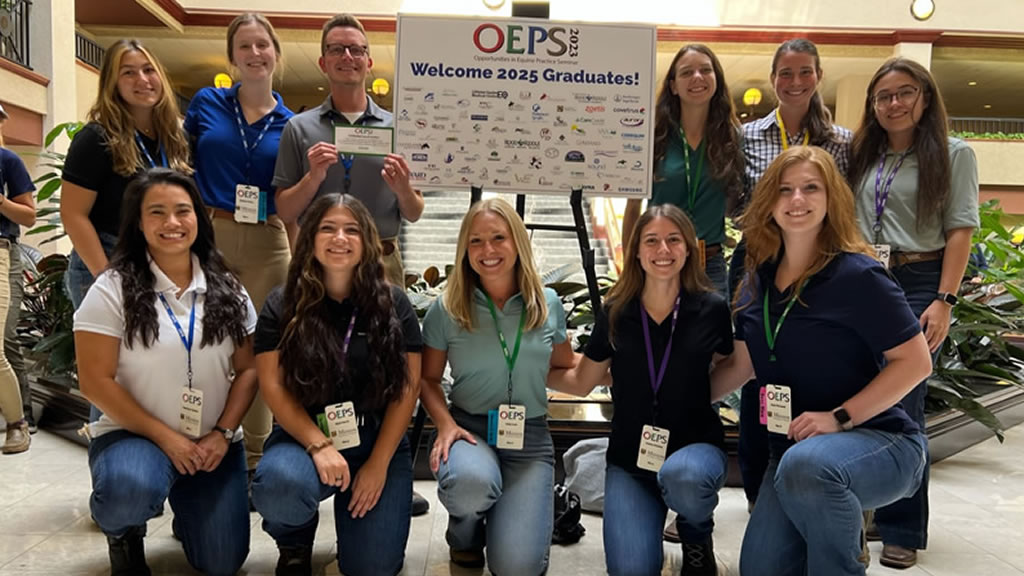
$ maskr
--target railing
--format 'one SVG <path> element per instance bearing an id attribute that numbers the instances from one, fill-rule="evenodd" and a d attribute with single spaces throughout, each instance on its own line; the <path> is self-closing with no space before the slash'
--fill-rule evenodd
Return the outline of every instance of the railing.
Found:
<path id="1" fill-rule="evenodd" d="M 1024 119 L 1020 118 L 997 118 L 975 117 L 955 117 L 950 119 L 950 130 L 957 132 L 971 132 L 977 134 L 993 133 L 1014 134 L 1024 133 Z"/>
<path id="2" fill-rule="evenodd" d="M 620 230 L 620 223 L 612 198 L 605 197 L 601 206 L 603 213 L 607 238 L 608 246 L 610 254 L 610 259 L 614 264 L 617 273 L 621 273 L 623 264 L 623 252 L 624 248 Z"/>
<path id="3" fill-rule="evenodd" d="M 76 31 L 75 38 L 76 58 L 86 64 L 98 70 L 101 66 L 105 50 L 98 44 Z"/>
<path id="4" fill-rule="evenodd" d="M 31 6 L 31 0 L 0 0 L 0 56 L 23 67 L 31 69 L 29 48 L 30 44 L 29 37 L 29 14 Z"/>

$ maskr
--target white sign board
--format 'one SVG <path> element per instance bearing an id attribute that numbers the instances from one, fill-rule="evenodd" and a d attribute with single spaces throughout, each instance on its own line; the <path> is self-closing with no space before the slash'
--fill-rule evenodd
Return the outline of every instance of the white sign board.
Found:
<path id="1" fill-rule="evenodd" d="M 495 192 L 566 194 L 574 188 L 598 196 L 649 197 L 651 189 L 656 35 L 654 26 L 589 24 L 530 19 L 491 19 L 398 15 L 394 109 L 396 133 L 394 149 L 408 160 L 414 186 L 427 189 L 477 186 Z"/>

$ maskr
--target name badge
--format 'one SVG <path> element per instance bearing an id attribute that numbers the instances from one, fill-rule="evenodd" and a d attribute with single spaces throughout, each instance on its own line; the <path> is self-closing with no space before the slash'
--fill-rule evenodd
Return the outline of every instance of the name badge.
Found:
<path id="1" fill-rule="evenodd" d="M 202 390 L 186 387 L 182 388 L 181 401 L 179 415 L 179 425 L 178 430 L 183 434 L 192 438 L 197 438 L 201 435 L 203 404 L 203 394 Z"/>
<path id="2" fill-rule="evenodd" d="M 637 460 L 637 468 L 654 472 L 658 472 L 666 460 L 670 433 L 669 429 L 664 429 L 649 425 L 644 425 L 641 436 Z"/>
<path id="3" fill-rule="evenodd" d="M 235 194 L 235 204 L 234 219 L 236 222 L 254 224 L 260 221 L 261 209 L 261 192 L 259 187 L 241 184 L 237 184 Z"/>
<path id="4" fill-rule="evenodd" d="M 385 156 L 393 151 L 393 129 L 389 127 L 378 127 L 343 125 L 335 125 L 335 145 L 338 153 L 350 155 Z"/>
<path id="5" fill-rule="evenodd" d="M 325 413 L 329 436 L 335 449 L 342 450 L 359 446 L 360 440 L 355 409 L 352 401 L 326 406 Z"/>
<path id="6" fill-rule="evenodd" d="M 792 399 L 791 390 L 789 386 L 768 385 L 765 387 L 766 401 L 766 412 L 767 428 L 769 432 L 784 434 L 788 434 L 791 421 Z"/>
<path id="7" fill-rule="evenodd" d="M 497 436 L 495 446 L 502 449 L 521 450 L 524 445 L 526 414 L 526 409 L 524 405 L 505 404 L 498 406 L 497 415 Z"/>
<path id="8" fill-rule="evenodd" d="M 885 244 L 875 244 L 871 247 L 875 250 L 877 257 L 881 262 L 885 268 L 889 268 L 891 253 L 891 245 Z"/>

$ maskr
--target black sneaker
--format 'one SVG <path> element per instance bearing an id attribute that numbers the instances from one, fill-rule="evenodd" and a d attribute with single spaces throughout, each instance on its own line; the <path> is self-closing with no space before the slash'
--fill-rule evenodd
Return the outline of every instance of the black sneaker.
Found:
<path id="1" fill-rule="evenodd" d="M 312 546 L 279 546 L 279 559 L 275 571 L 275 576 L 311 576 L 312 572 Z"/>
<path id="2" fill-rule="evenodd" d="M 706 540 L 696 543 L 682 542 L 683 559 L 680 576 L 718 576 L 717 564 L 714 554 L 712 538 L 709 536 Z"/>
<path id="3" fill-rule="evenodd" d="M 120 537 L 107 536 L 109 557 L 111 568 L 111 576 L 151 576 L 151 571 L 146 563 L 143 540 L 146 531 L 144 526 L 132 528 Z"/>
<path id="4" fill-rule="evenodd" d="M 420 516 L 426 514 L 429 510 L 429 502 L 421 495 L 413 490 L 411 508 L 411 516 Z"/>

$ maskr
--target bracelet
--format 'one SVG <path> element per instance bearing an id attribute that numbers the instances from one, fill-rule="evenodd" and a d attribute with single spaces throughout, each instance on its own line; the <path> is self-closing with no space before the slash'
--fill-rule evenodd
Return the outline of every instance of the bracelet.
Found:
<path id="1" fill-rule="evenodd" d="M 318 442 L 312 443 L 306 447 L 306 452 L 311 455 L 315 452 L 332 444 L 332 441 L 328 439 L 323 440 Z"/>

